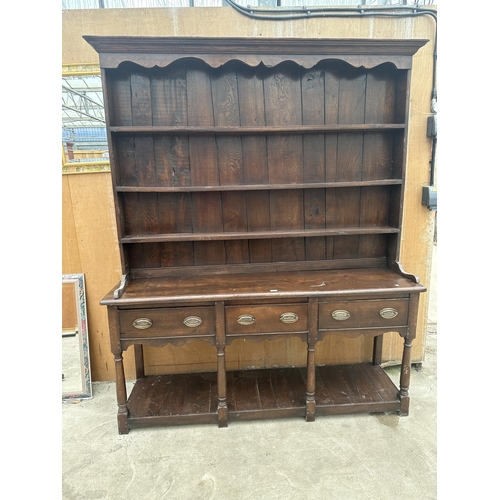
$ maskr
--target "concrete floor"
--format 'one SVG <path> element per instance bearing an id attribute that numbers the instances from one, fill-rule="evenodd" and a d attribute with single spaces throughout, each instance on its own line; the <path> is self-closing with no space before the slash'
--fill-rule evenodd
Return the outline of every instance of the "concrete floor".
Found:
<path id="1" fill-rule="evenodd" d="M 314 423 L 294 418 L 274 421 L 231 422 L 228 428 L 220 429 L 213 425 L 201 425 L 133 430 L 127 435 L 120 436 L 117 431 L 115 389 L 114 383 L 93 383 L 93 400 L 62 404 L 62 499 L 153 500 L 167 499 L 184 500 L 292 500 L 296 499 L 389 500 L 400 498 L 420 500 L 437 498 L 437 435 L 436 355 L 437 339 L 436 276 L 437 252 L 433 261 L 433 278 L 430 289 L 429 323 L 425 362 L 420 370 L 412 369 L 410 389 L 410 416 L 401 418 L 392 414 L 318 417 Z M 399 367 L 386 369 L 398 386 Z"/>

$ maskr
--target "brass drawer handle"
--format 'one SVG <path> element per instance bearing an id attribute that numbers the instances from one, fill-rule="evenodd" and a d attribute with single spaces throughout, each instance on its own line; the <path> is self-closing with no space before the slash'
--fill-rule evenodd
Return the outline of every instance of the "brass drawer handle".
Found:
<path id="1" fill-rule="evenodd" d="M 298 315 L 292 312 L 286 312 L 282 314 L 281 313 L 280 320 L 281 322 L 286 324 L 290 324 L 295 323 L 298 319 Z"/>
<path id="2" fill-rule="evenodd" d="M 191 328 L 194 328 L 201 325 L 202 324 L 202 320 L 200 317 L 196 316 L 187 316 L 183 321 L 184 325 Z"/>
<path id="3" fill-rule="evenodd" d="M 398 314 L 397 310 L 393 308 L 385 308 L 380 311 L 380 316 L 385 319 L 391 319 L 395 318 Z"/>
<path id="4" fill-rule="evenodd" d="M 332 318 L 335 320 L 341 321 L 349 319 L 351 316 L 351 314 L 346 310 L 336 310 L 332 312 Z"/>
<path id="5" fill-rule="evenodd" d="M 245 315 L 240 315 L 237 319 L 237 323 L 244 326 L 253 324 L 255 321 L 255 317 L 251 315 L 247 314 Z"/>
<path id="6" fill-rule="evenodd" d="M 151 327 L 153 323 L 149 318 L 138 318 L 131 324 L 137 329 L 143 330 Z"/>

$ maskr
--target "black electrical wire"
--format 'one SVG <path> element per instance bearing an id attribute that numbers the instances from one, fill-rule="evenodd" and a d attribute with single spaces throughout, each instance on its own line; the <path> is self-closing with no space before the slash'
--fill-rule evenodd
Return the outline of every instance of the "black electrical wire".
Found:
<path id="1" fill-rule="evenodd" d="M 337 14 L 339 12 L 352 14 L 357 12 L 361 14 L 368 12 L 381 12 L 408 11 L 414 14 L 418 13 L 431 15 L 437 19 L 437 11 L 433 9 L 424 9 L 418 5 L 414 6 L 401 6 L 397 5 L 387 6 L 380 6 L 372 7 L 365 5 L 343 7 L 339 6 L 331 7 L 324 6 L 320 7 L 307 7 L 287 9 L 282 7 L 276 9 L 270 8 L 260 9 L 249 6 L 245 7 L 234 2 L 234 0 L 226 0 L 228 4 L 241 11 L 253 15 L 261 15 L 266 18 L 270 18 L 269 13 L 293 13 L 303 17 L 305 10 L 308 16 L 316 12 L 325 12 Z"/>

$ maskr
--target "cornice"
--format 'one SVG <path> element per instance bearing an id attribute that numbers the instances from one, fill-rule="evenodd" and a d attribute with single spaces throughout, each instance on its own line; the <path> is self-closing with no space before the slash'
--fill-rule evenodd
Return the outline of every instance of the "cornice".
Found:
<path id="1" fill-rule="evenodd" d="M 117 68 L 122 62 L 132 62 L 147 68 L 156 66 L 164 67 L 182 58 L 195 58 L 203 60 L 212 67 L 218 67 L 232 60 L 238 60 L 250 66 L 264 65 L 270 67 L 285 61 L 292 61 L 309 69 L 322 60 L 332 59 L 344 61 L 356 67 L 365 67 L 370 68 L 386 62 L 392 63 L 399 69 L 410 69 L 412 57 L 429 40 L 415 39 L 361 39 L 301 38 L 262 38 L 248 37 L 242 38 L 170 37 L 102 36 L 83 36 L 85 40 L 99 53 L 101 68 Z"/>

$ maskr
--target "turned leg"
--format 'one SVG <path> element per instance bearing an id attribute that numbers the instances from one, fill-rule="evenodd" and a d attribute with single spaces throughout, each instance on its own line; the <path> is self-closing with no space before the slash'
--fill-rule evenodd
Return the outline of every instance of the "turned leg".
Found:
<path id="1" fill-rule="evenodd" d="M 126 379 L 125 378 L 121 344 L 120 337 L 120 332 L 118 315 L 118 311 L 116 307 L 108 307 L 108 318 L 111 350 L 114 355 L 117 400 L 118 408 L 118 426 L 119 434 L 128 434 L 129 428 L 128 430 L 127 419 L 128 415 L 127 402 Z"/>
<path id="2" fill-rule="evenodd" d="M 218 401 L 217 417 L 218 421 L 218 427 L 227 427 L 228 425 L 227 387 L 226 377 L 225 354 L 225 347 L 226 343 L 225 332 L 225 319 L 224 302 L 215 302 L 216 324 L 216 335 L 217 357 L 217 379 Z"/>
<path id="3" fill-rule="evenodd" d="M 306 421 L 315 421 L 315 415 L 316 405 L 315 396 L 315 386 L 316 382 L 315 377 L 315 350 L 318 337 L 318 325 L 319 303 L 318 298 L 310 298 L 308 306 L 308 345 L 307 364 L 306 387 Z"/>
<path id="4" fill-rule="evenodd" d="M 401 402 L 400 416 L 407 416 L 409 413 L 409 405 L 410 401 L 409 392 L 410 375 L 411 365 L 411 351 L 413 340 L 411 339 L 405 338 L 400 378 L 400 389 L 398 393 L 398 397 Z"/>
<path id="5" fill-rule="evenodd" d="M 315 345 L 308 345 L 307 366 L 306 391 L 306 421 L 315 421 L 315 411 L 316 407 L 315 396 Z"/>
<path id="6" fill-rule="evenodd" d="M 227 388 L 226 378 L 225 359 L 225 349 L 223 348 L 218 350 L 217 357 L 217 375 L 218 397 L 218 427 L 228 427 L 228 415 L 227 396 L 226 392 Z"/>
<path id="7" fill-rule="evenodd" d="M 413 341 L 416 336 L 416 331 L 418 314 L 419 294 L 415 293 L 416 294 L 411 294 L 409 302 L 408 325 L 407 333 L 404 338 L 404 345 L 401 369 L 400 378 L 400 388 L 398 392 L 398 397 L 401 403 L 400 410 L 400 416 L 407 416 L 409 413 L 409 407 L 410 401 L 409 392 L 411 361 L 411 352 Z"/>
<path id="8" fill-rule="evenodd" d="M 114 362 L 115 360 L 116 382 L 116 388 L 118 409 L 118 413 L 117 417 L 119 434 L 128 434 L 129 431 L 127 423 L 128 412 L 127 403 L 127 394 L 123 362 L 122 354 L 120 353 L 115 355 Z"/>

